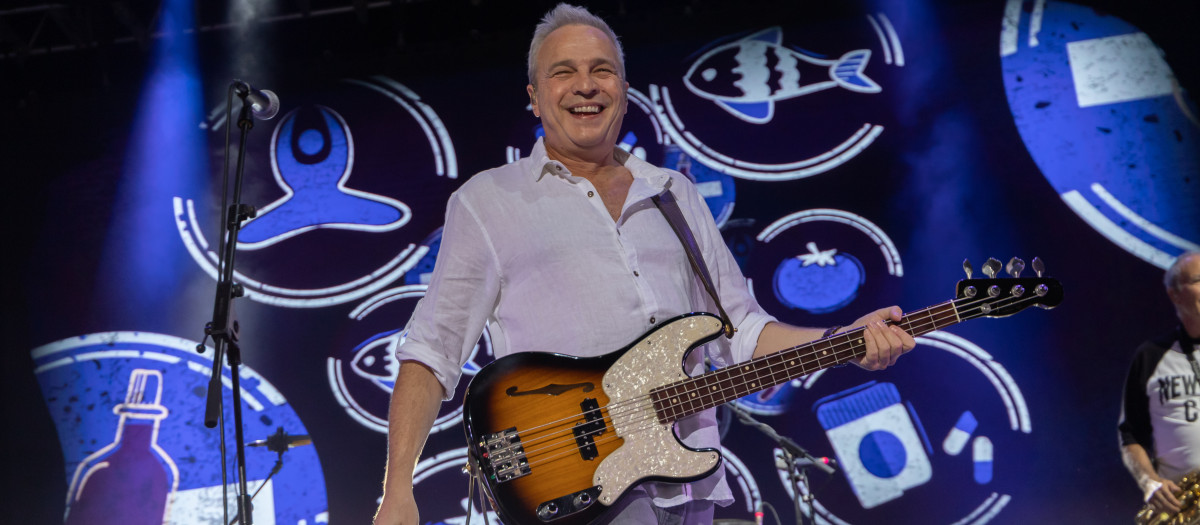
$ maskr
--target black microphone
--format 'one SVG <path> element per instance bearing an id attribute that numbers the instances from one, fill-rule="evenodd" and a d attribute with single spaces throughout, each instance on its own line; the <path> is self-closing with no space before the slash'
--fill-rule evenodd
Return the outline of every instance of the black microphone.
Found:
<path id="1" fill-rule="evenodd" d="M 234 83 L 238 95 L 244 98 L 245 103 L 250 104 L 252 115 L 256 118 L 262 120 L 269 120 L 276 116 L 280 108 L 280 104 L 278 96 L 273 92 L 269 90 L 259 90 L 254 88 L 249 84 L 240 80 L 235 80 Z"/>
<path id="2" fill-rule="evenodd" d="M 793 460 L 793 464 L 798 467 L 817 466 L 826 465 L 832 467 L 838 465 L 837 458 L 820 456 L 820 457 L 798 457 Z M 782 456 L 777 455 L 775 459 L 776 468 L 783 469 L 787 468 L 787 463 Z"/>
<path id="3" fill-rule="evenodd" d="M 247 446 L 254 447 L 266 446 L 271 451 L 281 453 L 291 448 L 311 444 L 313 439 L 308 435 L 290 435 L 286 434 L 282 427 L 278 427 L 277 432 L 273 434 L 264 440 L 258 440 L 247 443 Z"/>

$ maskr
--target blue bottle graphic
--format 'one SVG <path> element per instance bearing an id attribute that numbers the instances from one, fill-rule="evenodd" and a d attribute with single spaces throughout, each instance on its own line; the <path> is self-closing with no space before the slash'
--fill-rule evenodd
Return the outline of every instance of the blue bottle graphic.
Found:
<path id="1" fill-rule="evenodd" d="M 75 471 L 69 487 L 65 524 L 70 525 L 162 525 L 169 518 L 170 500 L 178 485 L 178 470 L 173 460 L 157 443 L 160 424 L 170 413 L 161 403 L 163 373 L 157 370 L 137 369 L 131 374 L 125 402 L 113 406 L 113 412 L 120 417 L 113 442 L 84 459 Z"/>

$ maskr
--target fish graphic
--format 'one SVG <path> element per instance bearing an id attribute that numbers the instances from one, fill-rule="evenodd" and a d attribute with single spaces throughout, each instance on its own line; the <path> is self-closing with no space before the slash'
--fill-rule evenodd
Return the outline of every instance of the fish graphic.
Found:
<path id="1" fill-rule="evenodd" d="M 782 33 L 779 27 L 772 27 L 708 51 L 698 58 L 685 75 L 684 81 L 689 90 L 701 97 L 713 100 L 716 104 L 740 119 L 757 124 L 767 123 L 772 119 L 775 101 L 788 99 L 839 86 L 858 93 L 879 93 L 881 87 L 863 73 L 872 53 L 869 49 L 853 50 L 836 59 L 829 59 L 807 52 L 795 50 L 781 45 Z M 801 83 L 801 68 L 813 71 L 819 78 L 827 74 L 828 78 L 806 84 Z"/>
<path id="2" fill-rule="evenodd" d="M 391 393 L 400 365 L 394 358 L 395 349 L 403 342 L 404 335 L 402 331 L 397 330 L 379 334 L 369 339 L 354 350 L 354 355 L 351 362 L 351 368 L 355 374 L 368 380 L 386 392 Z"/>

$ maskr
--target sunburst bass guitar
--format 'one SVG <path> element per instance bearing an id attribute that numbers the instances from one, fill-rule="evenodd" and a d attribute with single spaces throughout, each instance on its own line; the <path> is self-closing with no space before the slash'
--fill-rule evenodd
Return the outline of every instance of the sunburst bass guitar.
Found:
<path id="1" fill-rule="evenodd" d="M 646 481 L 684 482 L 700 479 L 714 472 L 721 460 L 718 450 L 690 448 L 680 443 L 672 429 L 676 420 L 811 373 L 853 361 L 866 353 L 861 328 L 693 377 L 686 375 L 682 363 L 688 351 L 722 334 L 721 319 L 707 313 L 691 313 L 664 322 L 624 348 L 599 357 L 582 358 L 548 353 L 520 353 L 503 357 L 484 367 L 471 381 L 464 399 L 464 421 L 471 472 L 479 479 L 490 502 L 504 523 L 573 525 L 590 523 L 602 517 L 629 488 Z M 1062 301 L 1062 284 L 1039 273 L 1035 278 L 967 279 L 958 283 L 955 299 L 907 314 L 896 324 L 914 337 L 973 318 L 1009 316 L 1031 306 L 1053 308 Z"/>

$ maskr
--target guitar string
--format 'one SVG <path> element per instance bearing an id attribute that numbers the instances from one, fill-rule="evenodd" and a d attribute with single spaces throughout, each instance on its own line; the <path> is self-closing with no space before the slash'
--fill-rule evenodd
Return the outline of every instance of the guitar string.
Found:
<path id="1" fill-rule="evenodd" d="M 699 409 L 692 407 L 679 414 L 674 408 L 668 416 L 673 422 L 681 417 L 693 414 L 703 409 L 719 405 L 761 389 L 756 383 L 765 376 L 760 373 L 753 374 L 741 374 L 728 378 L 719 392 L 702 394 L 708 399 L 703 399 Z M 784 358 L 774 354 L 768 357 L 777 358 L 775 363 L 765 366 L 756 367 L 760 370 L 767 370 L 770 376 L 770 381 L 774 382 L 780 372 L 775 369 L 785 361 L 795 361 L 791 358 Z M 936 326 L 941 321 L 950 320 L 950 316 L 930 316 L 913 325 L 923 329 L 928 327 L 928 322 Z M 989 313 L 981 310 L 977 312 L 966 311 L 961 320 L 972 319 Z M 782 371 L 786 378 L 796 375 L 789 371 L 796 369 L 797 365 L 786 365 Z M 807 375 L 810 363 L 804 363 L 804 357 L 810 357 L 812 352 L 800 358 L 800 367 Z M 862 346 L 852 344 L 851 358 L 861 354 L 856 350 Z M 846 351 L 842 348 L 836 351 L 837 360 L 844 359 Z M 1024 302 L 1029 299 L 1015 298 L 1004 298 L 1008 302 Z M 685 395 L 692 393 L 687 389 L 677 391 L 675 395 Z M 816 370 L 828 368 L 818 363 Z M 744 388 L 748 385 L 752 385 L 751 389 Z M 660 391 L 669 387 L 659 387 Z"/>
<path id="2" fill-rule="evenodd" d="M 580 446 L 571 447 L 569 438 L 568 441 L 558 443 L 551 447 L 544 447 L 530 455 L 529 464 L 531 468 L 578 453 Z M 659 421 L 645 425 L 648 421 L 657 419 L 656 414 L 652 409 L 653 407 L 646 407 L 644 402 L 638 404 L 643 405 L 643 417 L 637 420 L 630 421 L 630 428 L 626 435 L 643 431 L 652 426 L 660 425 Z M 621 437 L 615 436 L 610 438 L 595 440 L 594 446 L 600 446 L 610 443 Z M 740 386 L 744 386 L 744 381 L 741 385 L 733 385 L 734 390 Z M 722 397 L 722 402 L 728 401 Z M 549 456 L 545 454 L 557 453 Z M 651 410 L 645 410 L 645 408 L 651 408 Z"/>
<path id="3" fill-rule="evenodd" d="M 526 453 L 526 457 L 530 460 L 530 467 L 535 466 L 535 463 L 542 463 L 575 453 L 580 448 L 577 444 L 573 447 L 570 446 L 577 441 L 569 436 L 564 432 L 558 436 L 564 436 L 568 439 L 548 444 L 539 449 L 531 450 Z M 641 425 L 652 418 L 657 420 L 657 413 L 652 410 L 647 413 L 645 407 L 647 400 L 653 407 L 653 401 L 650 395 L 644 395 L 629 401 L 636 403 L 633 407 L 626 406 L 621 408 L 626 408 L 625 412 L 629 412 L 629 409 L 637 409 L 643 411 L 644 417 L 630 421 L 631 425 L 631 430 L 635 432 L 643 430 L 648 426 Z M 837 344 L 837 346 L 844 346 L 849 342 L 851 347 L 855 346 L 853 341 L 859 339 L 855 337 Z M 568 450 L 558 455 L 544 458 L 541 455 L 557 452 L 565 448 Z M 615 438 L 610 438 L 606 440 L 601 440 L 594 443 L 596 445 L 600 445 L 612 442 Z M 619 405 L 626 405 L 630 402 L 623 402 L 609 405 L 611 415 L 613 412 L 612 407 Z M 953 318 L 953 314 L 949 315 L 943 314 L 944 320 L 948 320 Z M 670 386 L 665 385 L 654 390 L 659 391 L 666 388 L 670 388 Z M 799 345 L 801 346 L 786 350 L 784 352 L 801 348 L 807 345 Z M 601 430 L 595 432 L 582 435 L 591 435 L 605 431 Z M 834 353 L 837 354 L 846 353 L 842 349 Z M 707 398 L 714 395 L 705 393 L 703 397 Z M 609 422 L 615 415 L 604 419 Z M 728 389 L 718 392 L 724 394 Z M 535 461 L 534 456 L 539 456 L 536 460 Z M 742 386 L 746 383 L 734 386 Z M 912 324 L 910 319 L 908 324 Z M 934 324 L 936 327 L 936 320 Z"/>
<path id="4" fill-rule="evenodd" d="M 564 424 L 573 424 L 579 420 L 579 415 L 573 415 L 545 423 L 538 426 L 523 430 L 522 434 L 530 435 L 549 427 L 552 430 Z M 631 403 L 635 403 L 639 400 L 635 398 L 617 403 L 613 403 L 600 408 L 600 409 L 607 408 L 611 414 L 620 409 L 625 405 Z M 800 345 L 781 351 L 782 352 L 796 350 L 809 345 L 814 345 L 818 342 L 812 342 Z M 591 409 L 580 413 L 580 415 L 586 416 L 599 409 Z M 909 316 L 918 315 L 931 309 L 926 309 L 909 314 Z M 931 308 L 943 307 L 950 301 L 937 305 Z M 851 332 L 840 334 L 836 337 L 841 337 Z M 968 298 L 960 301 L 971 301 Z M 523 443 L 528 444 L 528 441 L 523 440 Z M 622 415 L 618 411 L 617 415 Z"/>
<path id="5" fill-rule="evenodd" d="M 954 318 L 958 317 L 960 321 L 980 316 L 988 312 L 984 312 L 968 317 L 961 317 L 961 312 L 957 309 L 947 312 L 936 310 L 957 303 L 964 303 L 969 306 L 974 303 L 996 299 L 993 297 L 972 298 L 951 301 L 915 312 L 906 317 L 900 324 L 908 324 L 910 332 L 917 327 L 922 330 L 931 325 L 936 329 L 939 321 L 950 321 L 944 326 L 948 326 L 955 323 Z M 536 463 L 543 463 L 555 460 L 567 455 L 575 453 L 581 448 L 575 439 L 566 432 L 558 432 L 541 439 L 551 439 L 559 437 L 565 437 L 562 441 L 546 444 L 538 449 L 528 451 L 526 455 L 530 468 L 536 464 L 532 457 L 556 452 L 556 450 L 566 448 L 566 452 L 545 458 L 539 458 Z M 645 411 L 645 401 L 650 401 L 652 406 L 653 402 L 649 394 L 630 400 L 609 405 L 600 409 L 608 408 L 610 415 L 601 419 L 610 424 L 613 418 L 614 408 L 620 408 L 625 409 L 619 415 L 633 411 Z M 845 340 L 830 346 L 835 349 L 834 355 L 844 354 L 846 349 L 842 347 L 849 343 L 852 358 L 858 345 L 854 341 L 861 339 L 857 337 L 845 338 L 851 334 L 856 334 L 862 331 L 861 327 L 853 331 L 837 335 L 842 336 Z M 763 357 L 764 361 L 770 358 L 780 358 L 782 353 L 804 349 L 806 347 L 815 347 L 817 342 L 811 342 Z M 630 421 L 633 425 L 639 425 L 651 419 L 657 420 L 657 412 L 651 410 L 649 416 L 643 417 L 639 420 Z M 580 437 L 591 436 L 607 431 L 607 427 L 598 430 L 580 434 Z M 612 437 L 605 440 L 596 441 L 592 444 L 597 446 L 612 442 L 620 437 Z M 631 432 L 637 432 L 643 430 L 648 426 L 631 426 Z M 521 433 L 527 434 L 531 431 L 552 425 L 551 423 L 540 426 Z M 1001 301 L 1016 299 L 1021 302 L 1021 298 L 1009 297 L 1001 298 Z M 727 394 L 731 389 L 726 388 L 718 392 L 723 395 Z M 659 391 L 670 387 L 670 385 L 665 385 L 654 390 Z M 563 418 L 570 421 L 578 421 L 577 417 Z M 811 352 L 808 354 L 800 356 L 801 360 L 816 352 Z M 696 378 L 692 378 L 679 383 L 686 384 Z M 746 386 L 744 382 L 739 385 L 734 385 L 733 390 L 740 386 Z M 528 444 L 536 443 L 538 439 L 531 439 Z M 768 365 L 772 368 L 781 363 Z M 817 366 L 818 370 L 827 367 Z M 707 397 L 714 394 L 703 394 Z M 739 378 L 745 378 L 744 374 Z M 525 443 L 523 439 L 521 447 Z M 738 376 L 731 379 L 738 379 Z"/>
<path id="6" fill-rule="evenodd" d="M 815 364 L 817 370 L 828 368 L 827 364 L 822 363 L 823 356 L 811 359 L 819 348 L 798 355 L 786 355 L 787 351 L 764 356 L 762 365 L 750 368 L 754 374 L 745 373 L 726 378 L 726 382 L 733 386 L 721 386 L 722 390 L 718 391 L 723 403 L 762 389 L 761 385 L 756 383 L 766 375 L 759 371 L 765 371 L 770 375 L 769 382 L 777 382 L 777 376 L 782 372 L 786 377 L 799 375 L 791 372 L 798 366 L 794 364 L 785 364 L 785 360 L 792 363 L 799 361 L 799 366 L 807 375 L 809 367 Z M 956 322 L 951 319 L 951 315 L 963 315 L 959 320 L 967 320 L 987 314 L 991 311 L 980 308 L 977 312 L 966 308 L 960 312 L 939 312 L 932 309 L 925 311 L 930 314 L 920 319 L 908 319 L 909 332 L 927 333 L 930 325 L 936 330 L 939 326 L 948 326 Z M 857 357 L 861 353 L 856 349 L 861 348 L 862 338 L 857 334 L 838 344 L 831 345 L 834 351 L 833 361 L 839 364 L 846 358 L 845 344 L 850 342 L 850 357 Z M 676 385 L 675 396 L 685 396 L 694 392 L 701 381 L 696 381 L 689 384 L 682 382 Z M 1030 298 L 1006 297 L 1001 300 L 1007 303 L 1027 302 Z M 673 409 L 669 417 L 673 419 L 679 417 L 678 409 Z M 688 408 L 681 414 L 686 415 L 696 412 L 697 408 Z M 668 385 L 655 389 L 661 392 L 672 387 Z M 749 390 L 744 388 L 748 383 L 753 388 Z M 710 393 L 705 395 L 712 398 L 717 396 Z M 741 380 L 740 384 L 731 382 Z M 1010 306 L 1006 304 L 999 307 Z M 978 300 L 970 302 L 982 302 Z"/>
<path id="7" fill-rule="evenodd" d="M 561 423 L 572 423 L 578 421 L 578 416 L 574 415 L 554 421 L 553 421 L 522 431 L 523 435 L 533 433 L 545 427 L 552 427 L 557 426 Z M 601 408 L 609 408 L 610 414 L 615 412 L 626 404 L 637 402 L 638 398 L 611 404 Z M 915 312 L 908 316 L 918 316 L 920 313 L 929 311 L 933 308 L 944 307 L 950 302 L 947 302 L 928 309 Z M 815 346 L 817 342 L 811 342 L 781 351 L 785 352 L 799 349 L 810 345 Z M 586 416 L 596 409 L 582 412 L 581 414 Z M 838 337 L 846 336 L 847 333 L 838 334 Z M 963 299 L 959 301 L 970 301 L 970 299 Z M 692 380 L 696 378 L 690 378 L 684 381 Z M 907 321 L 903 321 L 911 324 L 911 320 Z M 844 341 L 842 344 L 851 341 Z M 665 388 L 665 385 L 658 388 Z M 616 415 L 621 415 L 618 411 Z"/>
<path id="8" fill-rule="evenodd" d="M 739 397 L 745 394 L 735 394 L 730 398 L 726 399 L 729 391 L 736 392 L 739 387 L 743 387 L 747 384 L 744 380 L 750 375 L 746 374 L 731 379 L 741 379 L 744 381 L 740 384 L 736 384 L 725 388 L 720 393 L 722 394 L 722 398 L 720 402 L 714 403 L 710 406 L 704 408 L 710 408 L 727 402 L 733 398 Z M 960 320 L 967 320 L 979 317 L 988 314 L 981 309 L 978 313 L 969 313 L 965 316 L 960 318 Z M 631 425 L 630 433 L 643 431 L 652 426 L 657 426 L 658 423 L 650 425 L 645 425 L 639 426 Z M 653 419 L 657 421 L 657 413 L 653 412 L 640 419 L 642 421 L 634 421 L 630 423 L 643 423 L 648 420 Z M 1010 302 L 1014 301 L 1018 303 L 1025 302 L 1033 298 L 1007 297 L 1003 299 Z M 948 320 L 950 316 L 946 316 L 936 319 L 932 316 L 928 316 L 927 321 L 931 321 L 936 326 L 938 320 Z M 620 438 L 618 437 L 612 437 L 614 438 L 609 438 L 605 441 L 600 441 L 596 444 L 603 444 Z M 692 410 L 687 415 L 698 412 L 698 410 Z M 773 368 L 780 363 L 778 363 L 769 366 Z M 546 460 L 556 459 L 558 458 L 546 458 Z M 777 372 L 772 372 L 771 375 L 774 376 Z M 755 376 L 756 380 L 762 376 Z M 818 369 L 827 368 L 825 367 L 818 367 Z M 806 364 L 801 366 L 807 368 Z M 706 396 L 710 396 L 712 394 L 705 394 Z M 676 416 L 673 421 L 678 419 Z M 1009 305 L 1007 305 L 1001 306 L 1001 308 Z M 843 351 L 839 351 L 839 353 L 844 353 Z"/>
<path id="9" fill-rule="evenodd" d="M 897 324 L 908 324 L 911 332 L 915 326 L 925 330 L 932 322 L 935 330 L 939 321 L 952 321 L 955 316 L 962 320 L 959 313 L 955 311 L 946 312 L 937 310 L 955 302 L 949 300 L 948 302 L 916 312 L 907 316 L 905 320 Z M 545 439 L 550 439 L 561 436 L 567 439 L 548 444 L 539 449 L 528 451 L 526 456 L 530 461 L 530 467 L 534 466 L 533 456 L 538 456 L 554 452 L 558 449 L 567 449 L 564 453 L 546 458 L 539 458 L 537 463 L 543 463 L 557 459 L 565 455 L 576 453 L 580 448 L 575 439 L 561 431 L 558 435 L 553 434 Z M 652 405 L 652 399 L 647 395 L 624 402 L 608 405 L 611 414 L 615 411 L 611 410 L 618 407 L 625 408 L 624 413 L 633 410 L 645 410 L 645 401 L 650 400 Z M 841 347 L 850 344 L 853 356 L 856 345 L 854 341 L 860 339 L 854 336 L 832 346 L 831 348 Z M 983 297 L 985 298 L 957 300 L 957 302 L 969 304 L 981 302 L 993 298 Z M 809 343 L 785 350 L 780 353 L 802 349 L 807 346 L 818 346 L 813 343 Z M 620 437 L 613 437 L 593 443 L 597 446 L 612 442 Z M 651 418 L 647 416 L 630 422 L 635 425 L 644 423 Z M 582 434 L 580 436 L 589 436 L 604 432 L 607 428 Z M 635 426 L 630 430 L 634 432 L 643 430 L 648 427 L 643 426 L 639 427 Z M 834 355 L 845 353 L 845 348 L 835 350 Z M 763 358 L 779 358 L 779 352 Z M 602 418 L 606 423 L 611 421 L 614 416 L 610 416 Z M 857 330 L 838 335 L 845 336 L 862 330 Z M 654 389 L 660 391 L 671 386 L 667 385 Z M 657 412 L 649 411 L 652 416 L 657 420 Z M 726 388 L 718 393 L 725 394 L 731 389 Z M 734 390 L 740 386 L 746 386 L 744 382 L 739 385 L 734 385 Z M 808 355 L 801 356 L 801 359 L 812 355 L 811 351 Z M 768 365 L 772 368 L 781 363 Z M 566 418 L 574 421 L 578 418 Z M 703 394 L 708 397 L 714 394 Z M 538 441 L 532 439 L 530 443 Z M 1007 297 L 1001 300 L 1012 299 Z M 946 326 L 955 323 L 949 322 Z M 818 365 L 818 369 L 824 368 Z M 978 315 L 985 315 L 985 312 Z M 772 371 L 772 376 L 776 375 Z M 683 383 L 688 383 L 686 379 Z M 631 402 L 634 406 L 629 406 Z M 570 446 L 575 443 L 574 447 Z"/>
<path id="10" fill-rule="evenodd" d="M 949 321 L 945 327 L 955 323 L 954 318 L 958 317 L 959 321 L 976 318 L 988 314 L 981 307 L 975 314 L 969 309 L 975 303 L 991 300 L 995 302 L 1011 301 L 1015 300 L 1017 304 L 1041 297 L 1032 295 L 1024 297 L 1007 296 L 996 301 L 995 297 L 985 297 L 958 299 L 915 312 L 897 325 L 909 324 L 909 332 L 916 328 L 923 329 L 932 325 L 936 331 L 939 321 Z M 584 412 L 584 414 L 597 410 L 608 409 L 609 415 L 601 418 L 606 424 L 605 428 L 581 433 L 580 437 L 593 436 L 607 431 L 614 418 L 633 412 L 643 412 L 646 416 L 631 421 L 629 432 L 639 432 L 658 425 L 658 412 L 654 410 L 646 410 L 647 401 L 653 408 L 653 400 L 650 393 L 639 397 Z M 566 438 L 558 442 L 542 444 L 541 448 L 526 451 L 526 457 L 530 468 L 575 453 L 581 448 L 573 436 L 574 432 L 555 432 L 540 439 L 543 440 L 561 437 Z M 863 328 L 836 335 L 846 339 L 830 346 L 834 351 L 835 361 L 840 360 L 848 349 L 852 358 L 861 344 L 855 344 L 861 337 L 846 337 L 861 332 Z M 728 401 L 723 398 L 747 385 L 747 373 L 728 378 L 733 380 L 742 379 L 742 383 L 723 388 L 715 394 L 706 393 L 700 395 L 710 398 L 720 395 L 724 400 L 711 406 L 716 406 Z M 783 353 L 796 351 L 815 346 L 826 339 L 800 345 L 762 357 L 764 363 L 773 358 L 779 359 Z M 527 435 L 553 431 L 558 422 L 552 422 L 520 432 Z M 792 360 L 798 357 L 802 361 L 816 353 L 815 347 L 810 353 L 783 359 L 778 363 L 769 364 L 765 367 L 770 370 L 788 360 Z M 679 392 L 679 394 L 695 393 L 695 377 L 680 382 L 676 387 L 687 385 L 693 389 Z M 593 441 L 593 445 L 597 447 L 621 439 L 618 435 Z M 503 449 L 510 449 L 527 444 L 537 443 L 539 439 L 532 439 L 527 442 L 523 440 L 520 445 L 512 445 Z M 954 309 L 948 312 L 939 312 L 935 309 L 953 304 Z M 673 421 L 699 411 L 692 410 L 673 418 Z M 558 420 L 569 422 L 578 421 L 578 417 L 574 416 Z M 547 454 L 552 454 L 564 447 L 567 451 L 548 457 L 541 457 Z M 671 384 L 655 388 L 655 392 L 671 388 Z M 829 367 L 821 366 L 818 358 L 817 367 L 814 371 Z M 777 373 L 772 370 L 770 374 L 772 382 Z M 969 308 L 965 309 L 956 308 L 960 303 Z M 1002 304 L 994 308 L 1004 308 L 1012 305 Z M 650 420 L 656 421 L 651 425 L 643 425 Z M 806 369 L 808 365 L 802 362 L 800 366 Z M 755 375 L 755 381 L 761 379 L 761 375 Z M 921 319 L 913 319 L 914 315 Z M 731 399 L 741 396 L 734 395 Z"/>

